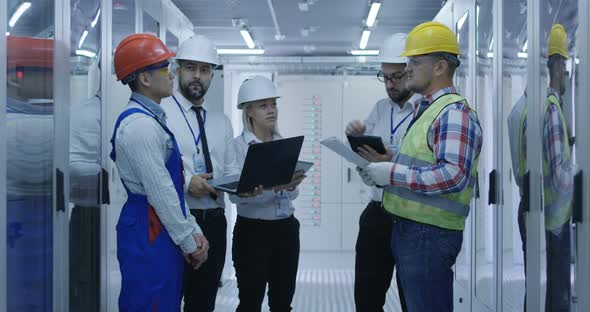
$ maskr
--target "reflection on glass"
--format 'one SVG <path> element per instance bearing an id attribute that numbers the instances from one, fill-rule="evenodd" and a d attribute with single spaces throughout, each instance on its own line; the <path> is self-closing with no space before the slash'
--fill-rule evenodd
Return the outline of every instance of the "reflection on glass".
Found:
<path id="1" fill-rule="evenodd" d="M 53 217 L 52 192 L 54 134 L 53 80 L 53 58 L 54 44 L 53 39 L 49 39 L 53 32 L 53 1 L 32 2 L 18 19 L 13 19 L 8 28 L 11 34 L 6 37 L 7 43 L 7 97 L 6 132 L 7 146 L 6 150 L 7 164 L 7 220 L 3 220 L 7 227 L 7 311 L 52 311 L 53 284 Z M 23 5 L 21 1 L 10 0 L 2 4 L 10 17 Z"/>
<path id="2" fill-rule="evenodd" d="M 476 84 L 475 88 L 476 94 L 476 107 L 484 137 L 487 143 L 482 146 L 479 165 L 479 189 L 488 190 L 490 186 L 486 175 L 494 169 L 494 152 L 496 147 L 493 143 L 495 131 L 494 118 L 494 104 L 495 98 L 492 87 L 494 78 L 492 68 L 494 55 L 493 46 L 493 0 L 478 0 L 476 4 Z M 488 205 L 489 200 L 487 192 L 483 192 L 476 201 L 473 217 L 475 224 L 475 263 L 475 294 L 480 303 L 495 311 L 495 285 L 494 280 L 495 263 L 494 240 L 495 235 L 493 214 L 494 208 Z"/>
<path id="3" fill-rule="evenodd" d="M 113 0 L 112 21 L 112 44 L 113 50 L 115 49 L 123 38 L 128 35 L 136 32 L 135 27 L 135 0 Z"/>
<path id="4" fill-rule="evenodd" d="M 143 14 L 143 32 L 146 33 L 150 33 L 158 37 L 159 37 L 159 23 L 149 14 L 145 12 Z"/>
<path id="5" fill-rule="evenodd" d="M 570 221 L 572 213 L 571 202 L 572 198 L 574 169 L 571 155 L 570 136 L 570 128 L 564 116 L 564 107 L 569 104 L 564 102 L 564 96 L 567 91 L 569 75 L 566 68 L 566 61 L 569 57 L 568 37 L 565 27 L 561 24 L 552 24 L 547 41 L 547 69 L 549 80 L 544 106 L 542 110 L 543 184 L 543 192 L 544 218 L 546 245 L 546 292 L 545 311 L 569 311 L 571 298 L 571 226 Z"/>
<path id="6" fill-rule="evenodd" d="M 179 41 L 177 37 L 169 31 L 166 31 L 166 45 L 170 51 L 175 52 L 177 52 L 179 45 Z"/>
<path id="7" fill-rule="evenodd" d="M 71 41 L 78 44 L 72 47 L 70 70 L 70 149 L 69 157 L 71 214 L 69 227 L 70 233 L 69 251 L 70 259 L 70 311 L 99 311 L 100 303 L 100 182 L 99 176 L 100 170 L 101 110 L 100 87 L 100 48 L 101 44 L 100 19 L 100 0 L 83 0 L 71 5 Z"/>
<path id="8" fill-rule="evenodd" d="M 470 98 L 469 93 L 470 88 L 469 73 L 469 13 L 467 10 L 459 19 L 455 26 L 458 42 L 462 53 L 459 55 L 460 65 L 456 70 L 455 77 L 455 85 L 458 93 L 469 99 Z M 471 238 L 470 223 L 472 222 L 472 218 L 468 218 L 465 226 L 464 235 L 464 243 L 462 244 L 462 248 L 457 258 L 455 269 L 456 280 L 466 289 L 470 289 L 470 282 L 469 282 L 471 266 L 471 261 L 469 249 L 471 245 Z M 470 212 L 475 213 L 474 208 Z"/>
<path id="9" fill-rule="evenodd" d="M 527 67 L 526 54 L 528 47 L 526 1 L 503 0 L 503 49 L 502 53 L 503 69 L 502 112 L 504 121 L 503 142 L 508 142 L 508 149 L 504 143 L 504 151 L 510 150 L 510 154 L 503 152 L 502 167 L 504 172 L 512 172 L 503 175 L 504 195 L 504 208 L 501 212 L 502 218 L 503 247 L 502 254 L 503 261 L 502 276 L 503 299 L 502 306 L 504 311 L 524 311 L 525 293 L 525 268 L 526 264 L 524 254 L 526 247 L 525 213 L 524 202 L 521 198 L 524 192 L 523 181 L 526 168 L 526 106 L 527 102 L 526 95 Z"/>

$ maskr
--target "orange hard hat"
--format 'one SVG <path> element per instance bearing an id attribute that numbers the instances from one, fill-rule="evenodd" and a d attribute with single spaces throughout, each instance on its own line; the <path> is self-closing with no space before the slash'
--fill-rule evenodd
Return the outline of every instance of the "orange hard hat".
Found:
<path id="1" fill-rule="evenodd" d="M 35 67 L 52 69 L 54 61 L 54 44 L 53 39 L 25 37 L 19 37 L 10 35 L 6 37 L 7 43 L 7 63 L 8 69 L 19 67 Z"/>
<path id="2" fill-rule="evenodd" d="M 114 63 L 116 75 L 118 80 L 121 80 L 138 70 L 143 68 L 163 61 L 175 56 L 175 53 L 171 52 L 158 37 L 150 34 L 133 34 L 123 39 L 119 44 L 116 49 L 114 57 Z"/>

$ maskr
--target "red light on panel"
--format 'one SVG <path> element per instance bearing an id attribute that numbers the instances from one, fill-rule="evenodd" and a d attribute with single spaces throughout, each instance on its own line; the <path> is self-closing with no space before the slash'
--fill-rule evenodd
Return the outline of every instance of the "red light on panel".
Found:
<path id="1" fill-rule="evenodd" d="M 319 217 L 318 216 L 314 216 L 313 218 L 315 221 L 319 220 Z"/>
<path id="2" fill-rule="evenodd" d="M 314 178 L 319 178 L 319 174 L 314 174 Z"/>

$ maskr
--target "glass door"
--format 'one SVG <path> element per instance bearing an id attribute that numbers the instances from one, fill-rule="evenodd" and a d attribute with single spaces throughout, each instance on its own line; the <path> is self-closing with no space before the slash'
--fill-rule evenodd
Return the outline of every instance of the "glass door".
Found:
<path id="1" fill-rule="evenodd" d="M 69 74 L 70 92 L 67 110 L 69 114 L 69 150 L 68 160 L 70 197 L 69 202 L 70 215 L 69 226 L 69 306 L 71 312 L 85 311 L 98 312 L 100 308 L 101 248 L 101 207 L 107 198 L 103 196 L 101 188 L 101 141 L 102 137 L 101 126 L 102 107 L 101 84 L 101 17 L 102 13 L 100 0 L 82 0 L 70 5 L 70 35 L 72 44 L 69 55 Z"/>
<path id="2" fill-rule="evenodd" d="M 501 162 L 501 183 L 503 192 L 502 208 L 500 212 L 501 251 L 499 257 L 501 257 L 502 311 L 524 311 L 525 293 L 525 259 L 524 255 L 526 230 L 525 226 L 526 200 L 529 196 L 525 186 L 528 182 L 525 175 L 526 169 L 526 154 L 527 138 L 524 134 L 526 112 L 527 108 L 526 85 L 528 76 L 527 71 L 527 53 L 528 49 L 527 26 L 527 1 L 520 1 L 502 0 L 502 34 L 496 37 L 500 41 L 501 51 L 501 79 L 500 83 L 502 96 L 500 108 L 501 113 L 502 145 L 503 152 Z"/>
<path id="3" fill-rule="evenodd" d="M 6 223 L 6 253 L 1 255 L 6 258 L 6 311 L 53 311 L 54 307 L 54 212 L 57 207 L 63 214 L 63 191 L 59 189 L 64 175 L 55 171 L 54 152 L 55 140 L 54 131 L 55 125 L 54 84 L 54 33 L 55 29 L 54 16 L 55 1 L 51 0 L 24 2 L 16 0 L 8 0 L 2 4 L 2 10 L 7 12 L 7 19 L 1 21 L 7 24 L 6 39 L 6 81 L 6 113 L 5 135 L 6 149 L 1 151 L 6 156 L 6 198 L 6 219 L 1 220 Z M 54 196 L 54 189 L 59 196 Z"/>

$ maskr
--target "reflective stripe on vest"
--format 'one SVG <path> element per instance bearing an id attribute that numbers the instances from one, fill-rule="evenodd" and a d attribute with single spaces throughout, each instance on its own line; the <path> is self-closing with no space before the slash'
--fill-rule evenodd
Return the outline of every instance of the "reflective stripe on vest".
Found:
<path id="1" fill-rule="evenodd" d="M 463 230 L 466 217 L 468 216 L 474 187 L 477 180 L 478 155 L 475 160 L 472 168 L 468 186 L 462 192 L 431 196 L 422 195 L 408 189 L 394 186 L 385 188 L 383 199 L 383 205 L 386 211 L 395 215 L 418 222 L 454 230 Z M 428 145 L 428 130 L 442 110 L 449 105 L 459 102 L 463 103 L 470 109 L 464 98 L 456 94 L 445 94 L 434 101 L 422 114 L 419 118 L 407 132 L 395 161 L 397 163 L 409 166 L 420 167 L 432 166 L 436 164 L 436 160 L 432 150 Z"/>
<path id="2" fill-rule="evenodd" d="M 549 230 L 555 229 L 566 223 L 572 215 L 571 195 L 570 193 L 564 194 L 561 192 L 553 190 L 552 181 L 552 177 L 547 159 L 548 155 L 543 156 L 543 178 L 544 200 L 545 228 Z M 548 109 L 551 104 L 556 105 L 562 124 L 562 131 L 564 135 L 562 145 L 563 162 L 570 162 L 569 139 L 567 133 L 566 123 L 559 101 L 555 95 L 550 94 L 547 99 L 545 108 Z"/>

